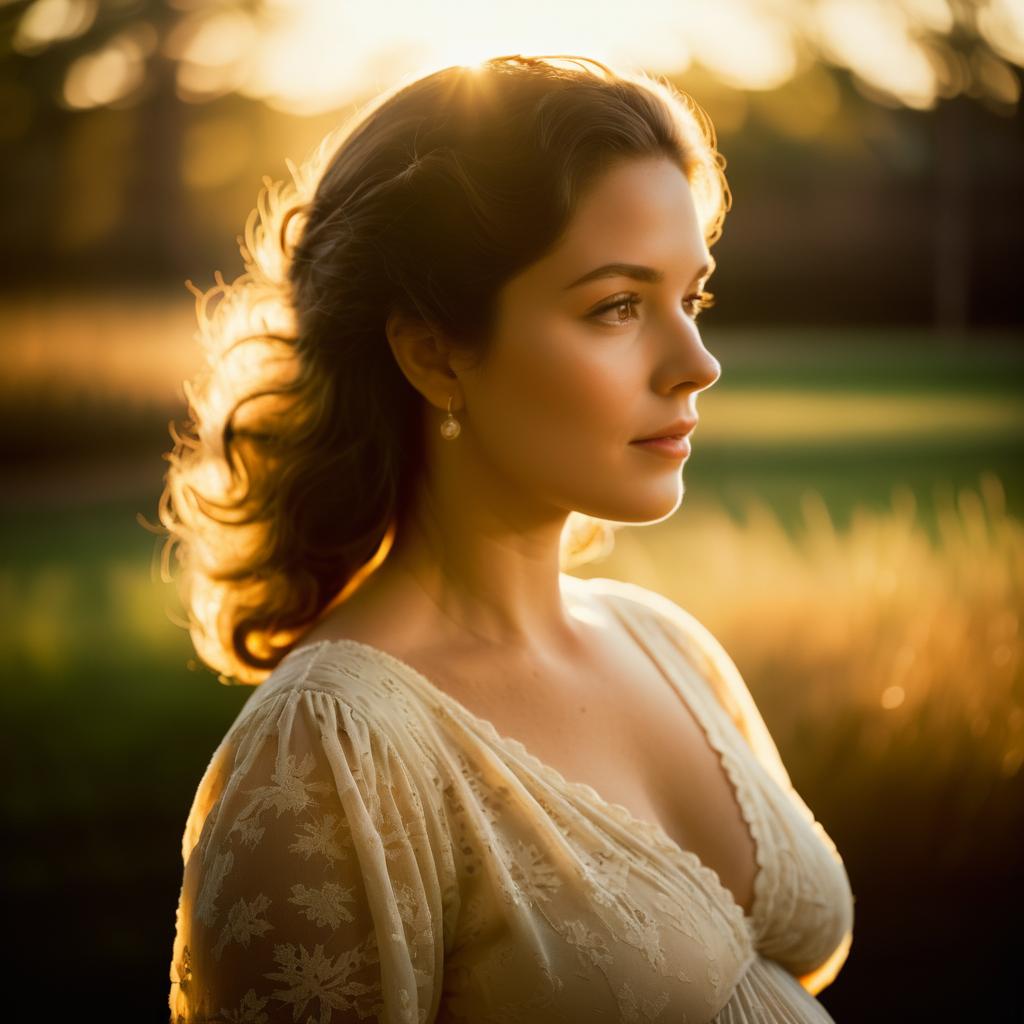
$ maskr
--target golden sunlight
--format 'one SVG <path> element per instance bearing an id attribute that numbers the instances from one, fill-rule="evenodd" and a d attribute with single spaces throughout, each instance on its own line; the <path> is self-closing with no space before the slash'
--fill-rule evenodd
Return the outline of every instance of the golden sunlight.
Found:
<path id="1" fill-rule="evenodd" d="M 903 688 L 897 685 L 887 687 L 882 693 L 881 698 L 881 706 L 886 709 L 892 709 L 901 705 L 905 699 L 905 692 Z"/>
<path id="2" fill-rule="evenodd" d="M 201 79 L 239 65 L 226 57 L 229 50 L 246 53 L 247 66 L 237 76 L 240 90 L 286 112 L 312 114 L 341 106 L 370 88 L 377 89 L 399 77 L 454 64 L 472 65 L 500 53 L 583 54 L 614 64 L 661 73 L 682 73 L 695 61 L 726 85 L 738 90 L 772 91 L 806 70 L 820 52 L 827 61 L 849 68 L 868 91 L 915 108 L 929 108 L 946 88 L 942 66 L 933 53 L 957 28 L 947 0 L 824 0 L 812 9 L 794 0 L 645 0 L 632 4 L 627 15 L 608 0 L 568 0 L 555 6 L 542 0 L 521 0 L 516 5 L 469 8 L 452 0 L 423 5 L 403 0 L 383 0 L 373 5 L 355 5 L 326 0 L 272 0 L 253 41 L 251 22 L 240 32 L 228 31 L 230 19 L 246 19 L 246 15 L 195 12 L 187 31 L 196 34 L 195 52 L 188 53 L 189 75 Z M 987 0 L 978 7 L 978 27 L 993 39 L 990 45 L 1009 60 L 1023 59 L 1019 19 L 1005 0 Z M 1003 96 L 1010 91 L 998 68 L 988 70 Z M 182 98 L 204 91 L 183 83 Z"/>
<path id="3" fill-rule="evenodd" d="M 691 10 L 689 19 L 680 22 L 679 31 L 685 31 L 698 58 L 729 86 L 748 90 L 768 90 L 778 87 L 794 76 L 798 66 L 793 29 L 776 15 L 762 11 L 741 0 L 722 0 L 701 10 L 698 15 Z"/>
<path id="4" fill-rule="evenodd" d="M 70 65 L 64 81 L 63 98 L 69 107 L 79 109 L 108 105 L 133 94 L 144 80 L 144 60 L 155 47 L 156 33 L 150 24 L 140 24 L 119 33 L 99 50 L 79 57 Z"/>
<path id="5" fill-rule="evenodd" d="M 16 27 L 11 43 L 13 49 L 17 52 L 29 55 L 39 52 L 54 43 L 80 36 L 92 26 L 97 13 L 97 0 L 37 0 L 24 11 Z"/>
<path id="6" fill-rule="evenodd" d="M 213 12 L 193 12 L 177 25 L 164 42 L 163 53 L 178 61 L 177 86 L 180 98 L 191 101 L 208 99 L 245 86 L 250 53 L 259 41 L 255 24 L 248 14 L 240 10 L 224 10 Z"/>
<path id="7" fill-rule="evenodd" d="M 981 6 L 977 13 L 977 22 L 979 30 L 986 41 L 994 50 L 1006 59 L 1018 64 L 1024 63 L 1024 9 L 1019 2 L 1012 0 L 990 0 Z"/>
<path id="8" fill-rule="evenodd" d="M 382 0 L 370 5 L 334 0 L 265 0 L 257 6 L 174 0 L 175 12 L 160 22 L 128 12 L 119 23 L 133 22 L 132 31 L 113 36 L 97 31 L 97 0 L 35 0 L 27 5 L 12 30 L 11 49 L 25 55 L 42 54 L 66 40 L 95 39 L 94 47 L 75 43 L 63 91 L 65 103 L 74 109 L 131 103 L 142 97 L 160 60 L 173 61 L 178 99 L 200 104 L 231 93 L 258 100 L 279 112 L 309 116 L 334 111 L 394 85 L 451 65 L 472 67 L 503 53 L 583 55 L 629 70 L 669 75 L 693 73 L 721 86 L 719 118 L 738 114 L 736 95 L 774 93 L 817 68 L 847 68 L 856 86 L 876 102 L 930 110 L 938 100 L 963 93 L 986 96 L 1002 107 L 1015 107 L 1022 91 L 1015 66 L 1024 66 L 1024 7 L 1016 0 L 983 0 L 955 6 L 948 0 L 689 0 L 638 0 L 626 11 L 609 0 L 520 0 L 514 5 L 467 6 L 454 0 L 425 5 L 406 0 Z"/>
<path id="9" fill-rule="evenodd" d="M 513 7 L 492 6 L 469 12 L 463 5 L 446 0 L 426 6 L 401 0 L 384 0 L 373 5 L 340 4 L 330 0 L 276 0 L 272 29 L 256 48 L 245 91 L 289 112 L 310 114 L 338 106 L 365 89 L 368 83 L 381 88 L 397 71 L 406 75 L 455 64 L 474 65 L 497 53 L 580 53 L 606 60 L 613 55 L 608 45 L 623 14 L 618 8 L 602 12 L 599 5 L 573 0 L 554 6 L 539 0 L 524 0 Z"/>
<path id="10" fill-rule="evenodd" d="M 912 36 L 912 23 L 908 14 L 897 5 L 880 3 L 873 0 L 824 0 L 818 10 L 821 31 L 827 48 L 837 61 L 853 68 L 871 85 L 902 100 L 907 105 L 923 109 L 931 106 L 935 98 L 937 86 L 935 71 L 927 56 Z"/>

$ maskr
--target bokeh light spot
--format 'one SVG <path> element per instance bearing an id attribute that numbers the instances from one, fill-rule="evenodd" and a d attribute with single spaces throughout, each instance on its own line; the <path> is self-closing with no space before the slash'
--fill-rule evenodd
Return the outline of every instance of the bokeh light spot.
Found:
<path id="1" fill-rule="evenodd" d="M 903 704 L 905 699 L 905 691 L 901 686 L 895 685 L 886 688 L 881 695 L 881 706 L 886 709 L 893 709 Z"/>

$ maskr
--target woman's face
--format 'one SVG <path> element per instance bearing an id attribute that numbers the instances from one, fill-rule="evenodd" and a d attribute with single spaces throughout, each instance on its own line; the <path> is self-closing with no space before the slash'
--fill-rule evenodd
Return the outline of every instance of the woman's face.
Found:
<path id="1" fill-rule="evenodd" d="M 720 377 L 721 365 L 704 347 L 695 321 L 696 298 L 708 276 L 710 260 L 688 181 L 680 168 L 666 158 L 627 161 L 606 172 L 586 195 L 558 247 L 506 284 L 499 295 L 497 334 L 484 367 L 460 375 L 465 412 L 484 463 L 511 482 L 517 492 L 558 508 L 621 522 L 648 522 L 670 515 L 681 502 L 683 457 L 668 458 L 631 442 L 661 432 L 676 420 L 696 420 L 696 395 Z M 652 269 L 641 281 L 622 268 L 574 283 L 607 264 L 630 264 Z"/>

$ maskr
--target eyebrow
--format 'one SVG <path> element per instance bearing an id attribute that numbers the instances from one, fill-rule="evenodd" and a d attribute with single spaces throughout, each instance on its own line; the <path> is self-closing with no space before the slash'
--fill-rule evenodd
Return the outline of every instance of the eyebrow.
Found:
<path id="1" fill-rule="evenodd" d="M 610 277 L 626 277 L 640 281 L 657 284 L 662 282 L 665 274 L 660 270 L 642 265 L 618 262 L 603 265 L 588 272 L 566 286 L 564 290 L 568 290 L 593 280 Z M 713 272 L 716 267 L 716 262 L 713 257 L 709 257 L 709 261 L 700 268 L 694 276 L 695 281 Z"/>

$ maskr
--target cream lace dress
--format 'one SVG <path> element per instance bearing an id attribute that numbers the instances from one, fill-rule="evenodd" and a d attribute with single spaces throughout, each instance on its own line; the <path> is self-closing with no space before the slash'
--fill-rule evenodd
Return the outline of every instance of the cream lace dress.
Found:
<path id="1" fill-rule="evenodd" d="M 714 870 L 652 823 L 641 821 L 585 784 L 570 782 L 399 659 L 356 640 L 326 640 L 292 650 L 253 692 L 218 747 L 198 786 L 183 836 L 184 869 L 170 973 L 170 1021 L 329 1024 L 367 1019 L 391 1022 L 663 1022 L 667 1024 L 808 1024 L 833 1020 L 814 995 L 832 980 L 849 954 L 854 898 L 837 848 L 796 791 L 737 667 L 697 618 L 654 591 L 621 580 L 567 578 L 612 608 L 693 712 L 728 773 L 756 846 L 758 869 L 752 913 L 747 916 Z"/>

